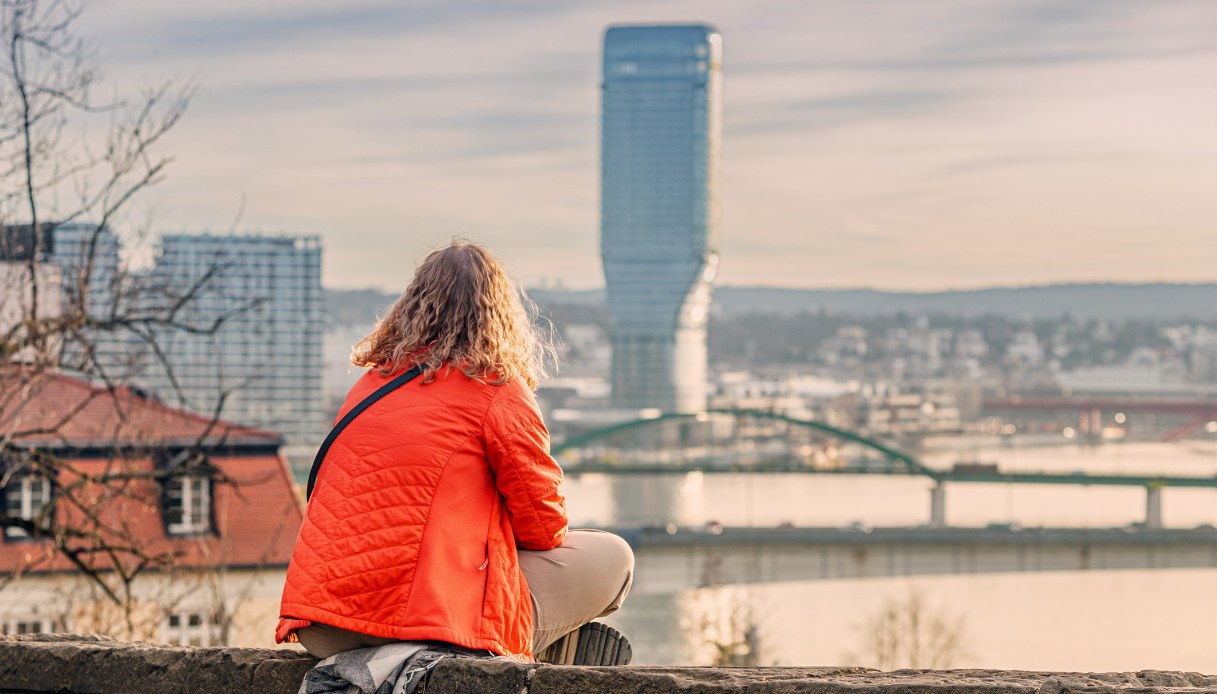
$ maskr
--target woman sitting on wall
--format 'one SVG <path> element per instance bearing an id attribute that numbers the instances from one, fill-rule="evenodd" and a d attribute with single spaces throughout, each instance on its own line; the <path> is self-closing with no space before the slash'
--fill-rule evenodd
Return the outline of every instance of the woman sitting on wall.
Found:
<path id="1" fill-rule="evenodd" d="M 591 530 L 568 530 L 561 469 L 548 452 L 548 434 L 532 393 L 542 376 L 546 346 L 525 309 L 525 299 L 486 248 L 458 241 L 428 256 L 399 300 L 355 350 L 353 363 L 369 369 L 349 391 L 340 418 L 390 381 L 416 367 L 420 375 L 393 390 L 353 418 L 323 456 L 287 575 L 276 640 L 299 641 L 311 654 L 323 658 L 342 651 L 400 641 L 438 641 L 527 659 L 551 646 L 546 660 L 600 665 L 628 661 L 629 647 L 616 631 L 596 623 L 584 628 L 599 632 L 584 643 L 604 644 L 575 653 L 579 626 L 620 608 L 632 580 L 633 556 L 627 544 L 615 535 Z"/>

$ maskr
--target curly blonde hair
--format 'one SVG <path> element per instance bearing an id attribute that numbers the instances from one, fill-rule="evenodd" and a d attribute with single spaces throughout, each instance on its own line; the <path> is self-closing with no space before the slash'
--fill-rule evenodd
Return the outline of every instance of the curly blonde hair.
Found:
<path id="1" fill-rule="evenodd" d="M 423 383 L 433 382 L 441 368 L 457 368 L 470 378 L 498 385 L 520 378 L 532 389 L 536 389 L 554 352 L 551 334 L 534 324 L 535 307 L 508 277 L 498 262 L 484 246 L 456 239 L 450 245 L 430 253 L 417 270 L 409 286 L 369 335 L 355 346 L 351 362 L 360 367 L 376 367 L 386 376 L 413 365 L 423 365 Z"/>

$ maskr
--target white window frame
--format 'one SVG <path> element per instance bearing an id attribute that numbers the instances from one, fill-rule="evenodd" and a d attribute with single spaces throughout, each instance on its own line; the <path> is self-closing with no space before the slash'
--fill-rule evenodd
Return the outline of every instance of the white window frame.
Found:
<path id="1" fill-rule="evenodd" d="M 17 617 L 7 618 L 0 622 L 0 634 L 7 636 L 12 635 L 47 633 L 53 633 L 51 619 L 44 617 L 32 617 Z"/>
<path id="2" fill-rule="evenodd" d="M 217 613 L 204 609 L 181 608 L 166 612 L 162 624 L 162 643 L 206 647 L 221 644 L 221 625 Z"/>
<path id="3" fill-rule="evenodd" d="M 4 509 L 7 516 L 30 521 L 34 520 L 51 501 L 51 482 L 48 477 L 41 475 L 21 475 L 10 480 L 9 484 L 4 487 Z M 8 525 L 4 533 L 6 539 L 22 539 L 30 537 L 25 529 Z M 37 486 L 40 490 L 36 498 L 35 491 Z M 18 503 L 13 505 L 14 497 Z"/>
<path id="4" fill-rule="evenodd" d="M 170 478 L 166 481 L 167 489 L 166 497 L 167 501 L 165 512 L 169 515 L 175 508 L 175 504 L 180 504 L 181 516 L 179 520 L 167 523 L 167 529 L 170 535 L 184 535 L 208 532 L 211 528 L 211 479 L 203 475 L 184 475 Z"/>

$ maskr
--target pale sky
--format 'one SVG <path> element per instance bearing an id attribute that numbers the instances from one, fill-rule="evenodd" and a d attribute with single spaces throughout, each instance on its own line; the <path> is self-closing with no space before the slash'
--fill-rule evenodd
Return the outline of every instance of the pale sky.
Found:
<path id="1" fill-rule="evenodd" d="M 330 287 L 401 289 L 426 251 L 457 234 L 488 244 L 522 282 L 583 288 L 603 285 L 598 253 L 599 65 L 603 29 L 612 23 L 707 22 L 718 26 L 724 41 L 725 105 L 720 284 L 804 287 L 868 287 L 921 290 L 1081 281 L 1217 281 L 1217 2 L 1161 0 L 1030 1 L 706 0 L 404 2 L 400 0 L 214 0 L 196 3 L 96 0 L 81 22 L 107 74 L 120 88 L 167 78 L 192 79 L 199 88 L 189 112 L 163 148 L 176 157 L 167 181 L 143 199 L 161 232 L 226 231 L 245 200 L 239 230 L 320 235 L 325 247 L 324 283 Z"/>

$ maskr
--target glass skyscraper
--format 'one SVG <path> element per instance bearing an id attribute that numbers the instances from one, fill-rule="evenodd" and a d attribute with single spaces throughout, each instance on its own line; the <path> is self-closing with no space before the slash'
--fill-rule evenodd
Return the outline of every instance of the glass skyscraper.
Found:
<path id="1" fill-rule="evenodd" d="M 322 320 L 321 245 L 318 238 L 309 236 L 215 235 L 170 234 L 162 237 L 160 253 L 147 281 L 152 288 L 163 288 L 167 297 L 179 296 L 202 281 L 202 289 L 180 310 L 179 323 L 204 328 L 220 324 L 215 331 L 164 330 L 157 343 L 172 371 L 167 370 L 154 359 L 145 359 L 147 370 L 140 380 L 170 404 L 210 415 L 223 400 L 222 418 L 284 434 L 289 458 L 295 447 L 310 447 L 308 459 L 328 429 L 321 382 L 322 370 L 321 339 Z"/>
<path id="2" fill-rule="evenodd" d="M 717 262 L 718 190 L 721 131 L 721 37 L 713 27 L 704 25 L 610 26 L 604 40 L 602 96 L 601 250 L 612 320 L 612 401 L 618 407 L 658 408 L 668 411 L 697 411 L 705 407 L 707 383 L 706 323 Z"/>

